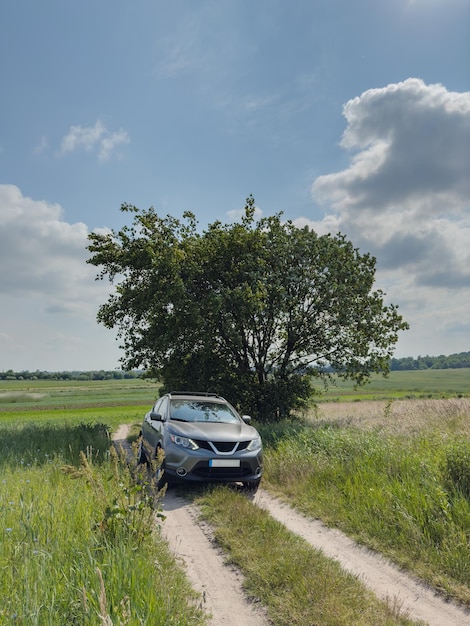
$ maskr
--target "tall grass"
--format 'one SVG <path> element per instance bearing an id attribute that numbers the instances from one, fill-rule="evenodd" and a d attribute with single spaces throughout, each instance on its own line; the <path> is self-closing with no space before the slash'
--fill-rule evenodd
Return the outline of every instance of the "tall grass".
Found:
<path id="1" fill-rule="evenodd" d="M 384 553 L 445 593 L 470 605 L 470 479 L 470 443 L 467 436 L 459 432 L 428 430 L 410 434 L 386 432 L 380 429 L 366 429 L 322 420 L 318 423 L 293 422 L 280 425 L 281 433 L 263 428 L 262 433 L 266 446 L 266 462 L 265 485 L 292 502 L 303 512 L 339 527 L 365 544 Z"/>
<path id="2" fill-rule="evenodd" d="M 111 443 L 109 426 L 98 422 L 82 423 L 71 425 L 64 423 L 52 423 L 39 424 L 32 422 L 22 423 L 0 428 L 0 466 L 13 466 L 18 465 L 27 467 L 49 463 L 54 459 L 56 464 L 63 462 L 78 463 L 80 451 L 92 449 L 95 460 L 101 460 L 107 456 Z"/>
<path id="3" fill-rule="evenodd" d="M 66 428 L 41 433 L 38 427 L 21 438 L 15 429 L 1 429 L 0 434 L 2 444 L 2 472 L 0 482 L 0 624 L 20 624 L 26 626 L 43 626 L 124 624 L 189 625 L 205 623 L 186 578 L 176 566 L 155 526 L 155 512 L 159 510 L 159 496 L 145 475 L 135 475 L 123 457 L 110 448 L 107 437 L 101 440 L 99 424 L 89 443 L 91 427 L 83 425 L 67 432 Z M 70 440 L 76 437 L 86 446 L 76 456 Z M 27 451 L 33 439 L 38 458 L 31 457 Z M 8 453 L 7 441 L 15 441 L 16 449 Z M 92 445 L 106 442 L 107 446 L 99 452 Z"/>

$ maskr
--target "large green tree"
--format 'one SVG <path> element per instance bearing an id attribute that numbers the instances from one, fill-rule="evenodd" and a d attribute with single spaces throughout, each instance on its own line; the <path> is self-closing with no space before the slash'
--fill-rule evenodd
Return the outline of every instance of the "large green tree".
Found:
<path id="1" fill-rule="evenodd" d="M 185 213 L 182 220 L 159 216 L 153 208 L 143 211 L 129 205 L 121 206 L 122 211 L 134 214 L 132 225 L 106 234 L 90 233 L 90 263 L 100 268 L 98 278 L 108 278 L 114 286 L 114 292 L 98 310 L 98 320 L 107 327 L 116 328 L 124 350 L 122 362 L 125 369 L 141 367 L 164 382 L 164 387 L 217 391 L 261 419 L 278 419 L 304 403 L 312 394 L 315 380 L 326 380 L 332 367 L 339 376 L 363 383 L 375 372 L 387 373 L 399 331 L 408 328 L 394 305 L 384 306 L 382 290 L 373 290 L 376 258 L 359 252 L 342 234 L 319 236 L 307 227 L 300 229 L 276 215 L 256 221 L 254 199 L 249 196 L 241 222 L 231 224 L 213 223 L 200 234 L 194 214 Z"/>

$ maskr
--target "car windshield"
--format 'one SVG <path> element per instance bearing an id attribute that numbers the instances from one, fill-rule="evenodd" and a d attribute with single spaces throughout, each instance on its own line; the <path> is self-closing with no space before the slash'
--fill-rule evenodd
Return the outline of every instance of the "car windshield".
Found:
<path id="1" fill-rule="evenodd" d="M 170 419 L 179 421 L 190 422 L 206 422 L 229 423 L 239 423 L 239 419 L 231 409 L 227 405 L 210 401 L 196 400 L 181 400 L 173 399 L 170 405 Z"/>

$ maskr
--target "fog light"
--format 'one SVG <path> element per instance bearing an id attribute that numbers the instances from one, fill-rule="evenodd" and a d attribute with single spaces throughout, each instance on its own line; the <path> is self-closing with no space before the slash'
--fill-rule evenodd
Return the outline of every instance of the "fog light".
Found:
<path id="1" fill-rule="evenodd" d="M 176 471 L 177 475 L 181 477 L 182 477 L 186 476 L 187 472 L 185 468 L 181 467 L 179 467 Z"/>

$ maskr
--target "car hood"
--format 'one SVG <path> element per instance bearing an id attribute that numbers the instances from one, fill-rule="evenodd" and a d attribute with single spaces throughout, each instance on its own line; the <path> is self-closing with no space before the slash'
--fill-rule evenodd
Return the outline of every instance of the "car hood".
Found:
<path id="1" fill-rule="evenodd" d="M 231 441 L 252 440 L 259 436 L 257 430 L 253 427 L 241 422 L 238 424 L 231 424 L 216 422 L 184 422 L 169 420 L 168 425 L 172 432 L 177 433 L 189 438 L 195 439 L 215 441 Z"/>

